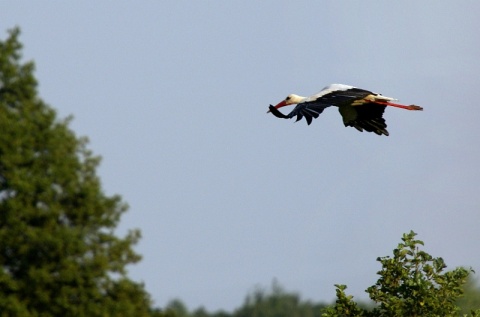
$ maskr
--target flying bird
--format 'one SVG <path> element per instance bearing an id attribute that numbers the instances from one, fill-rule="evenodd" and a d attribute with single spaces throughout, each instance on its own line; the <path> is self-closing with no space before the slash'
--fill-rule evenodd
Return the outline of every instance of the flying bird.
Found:
<path id="1" fill-rule="evenodd" d="M 396 107 L 409 110 L 423 110 L 423 108 L 415 105 L 404 105 L 393 103 L 396 99 L 352 86 L 341 84 L 331 84 L 323 89 L 318 93 L 309 97 L 304 97 L 294 94 L 290 94 L 282 101 L 275 106 L 270 105 L 268 113 L 270 112 L 278 118 L 290 119 L 296 116 L 296 122 L 304 118 L 309 126 L 314 118 L 318 118 L 325 108 L 332 106 L 338 107 L 345 126 L 353 127 L 361 132 L 365 131 L 388 136 L 387 125 L 383 116 L 384 111 L 387 106 Z M 279 111 L 279 108 L 296 104 L 296 106 L 290 113 L 286 115 Z"/>

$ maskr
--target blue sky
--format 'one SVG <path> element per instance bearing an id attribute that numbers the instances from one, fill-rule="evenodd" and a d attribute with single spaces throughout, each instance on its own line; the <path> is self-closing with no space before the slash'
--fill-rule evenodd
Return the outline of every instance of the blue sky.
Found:
<path id="1" fill-rule="evenodd" d="M 365 289 L 377 280 L 378 256 L 390 255 L 404 233 L 414 229 L 430 254 L 443 257 L 450 269 L 464 264 L 479 271 L 480 211 L 480 126 L 480 80 L 479 1 L 344 2 L 340 1 L 229 1 L 177 1 L 107 2 L 5 1 L 0 4 L 0 29 L 4 40 L 10 27 L 21 26 L 25 60 L 35 60 L 40 96 L 63 117 L 74 115 L 72 127 L 78 135 L 90 137 L 90 148 L 104 159 L 98 171 L 106 194 L 120 194 L 131 207 L 120 222 L 119 235 L 132 228 L 140 228 L 144 236 L 135 249 L 144 256 L 142 263 L 128 268 L 131 279 L 143 281 L 158 306 L 164 306 L 170 299 L 179 298 L 190 308 L 232 309 L 241 305 L 246 294 L 257 285 L 267 286 L 276 278 L 287 290 L 299 292 L 303 298 L 330 301 L 335 295 L 333 283 L 348 284 L 350 294 L 366 299 Z M 311 125 L 278 119 L 265 113 L 269 104 L 277 103 L 290 93 L 311 95 L 330 83 L 350 84 L 425 107 L 422 113 L 393 108 L 386 109 L 389 138 L 344 127 L 337 109 L 328 109 Z"/>

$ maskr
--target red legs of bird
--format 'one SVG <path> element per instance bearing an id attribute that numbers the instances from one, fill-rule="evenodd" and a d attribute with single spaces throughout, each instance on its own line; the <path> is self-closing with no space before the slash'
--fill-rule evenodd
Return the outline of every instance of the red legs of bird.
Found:
<path id="1" fill-rule="evenodd" d="M 375 101 L 374 103 L 383 105 L 388 106 L 396 107 L 409 110 L 423 110 L 423 108 L 419 106 L 413 105 L 403 105 L 389 102 L 383 101 Z"/>

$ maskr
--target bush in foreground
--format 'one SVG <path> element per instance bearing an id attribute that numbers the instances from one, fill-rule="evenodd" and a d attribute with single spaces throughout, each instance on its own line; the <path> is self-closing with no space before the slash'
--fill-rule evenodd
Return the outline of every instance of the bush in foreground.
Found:
<path id="1" fill-rule="evenodd" d="M 422 241 L 414 239 L 416 235 L 413 231 L 403 235 L 402 241 L 393 252 L 393 257 L 386 256 L 376 259 L 382 264 L 382 268 L 378 273 L 380 277 L 376 284 L 366 289 L 369 296 L 377 305 L 373 310 L 362 309 L 353 301 L 353 297 L 345 294 L 346 285 L 336 285 L 337 299 L 335 305 L 327 309 L 323 317 L 346 316 L 379 316 L 383 317 L 398 316 L 440 316 L 445 317 L 458 316 L 460 309 L 456 303 L 463 293 L 463 286 L 466 282 L 469 275 L 473 270 L 459 267 L 454 270 L 445 272 L 446 266 L 442 258 L 435 258 L 418 248 L 424 245 Z M 480 310 L 470 312 L 471 316 L 480 316 Z"/>

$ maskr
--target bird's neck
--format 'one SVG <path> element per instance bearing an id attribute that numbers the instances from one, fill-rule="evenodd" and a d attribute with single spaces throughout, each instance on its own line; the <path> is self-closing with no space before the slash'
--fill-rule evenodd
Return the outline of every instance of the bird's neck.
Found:
<path id="1" fill-rule="evenodd" d="M 307 97 L 300 96 L 295 94 L 291 94 L 290 97 L 290 102 L 293 104 L 295 104 L 303 102 L 306 98 Z"/>

